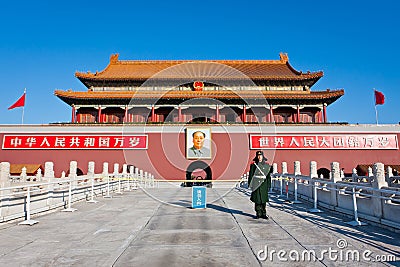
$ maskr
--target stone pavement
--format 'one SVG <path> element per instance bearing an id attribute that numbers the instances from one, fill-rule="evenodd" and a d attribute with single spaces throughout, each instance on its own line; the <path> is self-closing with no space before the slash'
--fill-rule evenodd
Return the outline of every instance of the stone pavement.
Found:
<path id="1" fill-rule="evenodd" d="M 72 205 L 79 210 L 72 213 L 58 211 L 33 218 L 40 222 L 32 226 L 19 226 L 16 222 L 0 224 L 0 266 L 188 266 L 347 266 L 400 266 L 400 262 L 391 261 L 381 262 L 366 261 L 363 257 L 371 258 L 393 256 L 400 260 L 400 234 L 373 226 L 350 227 L 343 221 L 350 220 L 328 212 L 313 214 L 306 212 L 312 206 L 308 204 L 288 204 L 273 195 L 268 210 L 270 220 L 255 219 L 252 205 L 246 190 L 220 187 L 207 189 L 207 209 L 191 209 L 191 189 L 172 186 L 163 188 L 143 189 L 127 192 L 122 195 L 113 195 L 112 199 L 100 198 L 96 204 L 82 202 Z M 313 251 L 318 259 L 312 258 Z M 354 260 L 358 254 L 361 260 Z"/>

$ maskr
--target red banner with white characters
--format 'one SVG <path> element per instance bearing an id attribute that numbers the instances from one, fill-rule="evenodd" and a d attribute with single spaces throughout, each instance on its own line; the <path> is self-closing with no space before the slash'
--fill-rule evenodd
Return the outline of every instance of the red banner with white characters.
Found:
<path id="1" fill-rule="evenodd" d="M 398 149 L 397 135 L 393 134 L 352 134 L 354 135 L 346 134 L 323 134 L 319 135 L 250 135 L 250 149 L 368 149 L 366 150 L 375 149 Z"/>
<path id="2" fill-rule="evenodd" d="M 125 136 L 117 135 L 4 135 L 3 140 L 2 149 L 147 149 L 148 145 L 148 135 L 123 135 Z"/>

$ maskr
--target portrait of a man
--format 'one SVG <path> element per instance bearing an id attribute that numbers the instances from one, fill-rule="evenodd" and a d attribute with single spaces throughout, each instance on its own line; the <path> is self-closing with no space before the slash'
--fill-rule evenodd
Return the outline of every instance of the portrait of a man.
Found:
<path id="1" fill-rule="evenodd" d="M 211 159 L 211 150 L 210 146 L 211 136 L 211 132 L 210 128 L 186 128 L 186 157 L 189 159 Z"/>

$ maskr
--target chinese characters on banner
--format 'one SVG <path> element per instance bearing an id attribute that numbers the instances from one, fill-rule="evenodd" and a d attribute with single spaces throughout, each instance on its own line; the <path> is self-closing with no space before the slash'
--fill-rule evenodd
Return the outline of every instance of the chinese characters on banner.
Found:
<path id="1" fill-rule="evenodd" d="M 192 189 L 192 208 L 206 208 L 206 187 L 202 186 L 193 186 Z"/>
<path id="2" fill-rule="evenodd" d="M 356 134 L 352 135 L 346 134 L 345 135 L 335 134 L 330 135 L 325 134 L 323 135 L 250 135 L 250 149 L 398 149 L 397 135 L 393 134 L 379 134 L 375 135 L 367 134 Z"/>
<path id="3" fill-rule="evenodd" d="M 4 135 L 3 140 L 2 149 L 147 149 L 148 145 L 148 135 L 123 135 L 125 136 L 117 135 Z"/>

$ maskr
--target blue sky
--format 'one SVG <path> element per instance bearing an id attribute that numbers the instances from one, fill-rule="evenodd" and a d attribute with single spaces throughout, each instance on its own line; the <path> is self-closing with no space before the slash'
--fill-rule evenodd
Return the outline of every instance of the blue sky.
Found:
<path id="1" fill-rule="evenodd" d="M 74 76 L 75 71 L 101 71 L 108 65 L 110 54 L 119 53 L 120 60 L 153 59 L 279 59 L 279 52 L 288 53 L 290 63 L 297 70 L 324 71 L 324 77 L 314 85 L 313 90 L 344 89 L 346 95 L 328 108 L 328 120 L 333 122 L 366 123 L 375 123 L 373 87 L 385 94 L 386 103 L 378 107 L 379 123 L 399 124 L 400 120 L 398 104 L 400 100 L 400 77 L 399 73 L 400 53 L 400 4 L 396 1 L 251 1 L 118 1 L 8 1 L 2 4 L 0 11 L 0 55 L 1 59 L 0 68 L 0 124 L 21 124 L 21 108 L 7 110 L 22 94 L 27 87 L 27 95 L 24 120 L 26 124 L 46 124 L 52 122 L 66 122 L 71 120 L 71 108 L 53 95 L 55 89 L 82 91 L 87 89 Z"/>

